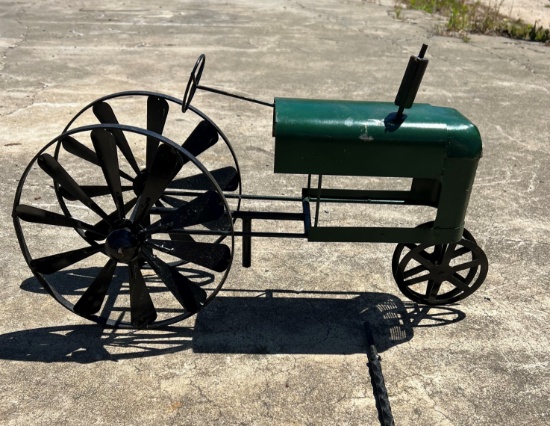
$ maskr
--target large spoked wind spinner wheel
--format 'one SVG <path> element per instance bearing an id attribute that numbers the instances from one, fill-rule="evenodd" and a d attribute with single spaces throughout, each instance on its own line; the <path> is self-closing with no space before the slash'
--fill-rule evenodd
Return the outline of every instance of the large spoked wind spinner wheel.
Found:
<path id="1" fill-rule="evenodd" d="M 28 165 L 17 188 L 13 211 L 16 233 L 26 260 L 33 273 L 48 292 L 67 308 L 82 316 L 105 325 L 140 328 L 165 325 L 179 321 L 197 312 L 213 299 L 225 281 L 233 258 L 234 239 L 231 212 L 239 206 L 230 207 L 225 195 L 241 189 L 238 165 L 227 139 L 209 119 L 191 106 L 192 117 L 176 120 L 169 131 L 167 124 L 169 102 L 182 103 L 174 98 L 145 92 L 127 92 L 100 99 L 83 109 L 68 125 L 66 131 L 44 147 Z M 146 128 L 119 124 L 110 103 L 135 97 L 147 99 Z M 70 127 L 90 111 L 100 123 L 74 128 Z M 166 130 L 177 136 L 188 135 L 181 146 L 162 134 Z M 226 144 L 221 151 L 215 149 L 220 135 Z M 199 158 L 212 165 L 211 172 Z"/>

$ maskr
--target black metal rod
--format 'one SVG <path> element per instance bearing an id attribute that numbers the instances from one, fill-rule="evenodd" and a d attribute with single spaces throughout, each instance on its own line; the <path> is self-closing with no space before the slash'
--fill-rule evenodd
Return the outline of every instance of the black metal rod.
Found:
<path id="1" fill-rule="evenodd" d="M 408 202 L 405 200 L 378 199 L 357 199 L 335 198 L 328 198 L 320 197 L 319 201 L 330 203 L 355 204 L 395 204 L 399 205 L 406 204 L 414 204 Z M 312 200 L 317 200 L 313 196 Z"/>
<path id="2" fill-rule="evenodd" d="M 242 218 L 242 225 L 243 233 L 242 246 L 242 266 L 246 268 L 251 267 L 251 244 L 252 222 L 252 218 Z"/>
<path id="3" fill-rule="evenodd" d="M 259 232 L 253 231 L 249 233 L 236 231 L 233 236 L 240 237 L 244 237 L 248 236 L 256 238 L 256 237 L 273 238 L 285 238 L 290 239 L 294 238 L 299 239 L 308 237 L 305 233 L 290 233 L 268 232 Z"/>
<path id="4" fill-rule="evenodd" d="M 371 383 L 381 426 L 394 426 L 394 420 L 385 383 L 379 356 L 377 351 L 372 333 L 367 322 L 365 322 L 364 325 L 365 336 L 367 341 L 367 348 L 368 366 L 371 379 Z"/>
<path id="5" fill-rule="evenodd" d="M 290 233 L 268 232 L 244 232 L 234 231 L 233 233 L 229 231 L 218 231 L 196 230 L 182 230 L 170 229 L 172 230 L 165 230 L 171 234 L 192 235 L 202 235 L 225 236 L 245 237 L 250 236 L 250 237 L 279 238 L 286 238 L 290 239 L 294 238 L 299 239 L 308 237 L 306 233 Z"/>
<path id="6" fill-rule="evenodd" d="M 407 197 L 411 195 L 411 191 L 357 191 L 359 195 L 352 194 L 352 190 L 342 196 L 338 196 L 329 189 L 326 189 L 321 192 L 320 202 L 346 203 L 385 204 L 400 204 L 429 205 L 427 201 L 423 200 L 414 200 Z M 317 201 L 319 189 L 309 189 L 310 195 L 307 190 L 303 190 L 303 197 L 256 195 L 224 193 L 224 196 L 228 199 L 253 200 L 256 201 L 277 201 L 300 202 L 307 198 L 311 201 Z M 187 196 L 191 196 L 195 197 L 201 194 L 201 192 L 170 190 L 166 190 L 163 195 Z M 328 196 L 322 196 L 328 192 Z"/>
<path id="7" fill-rule="evenodd" d="M 250 195 L 242 194 L 224 193 L 225 198 L 230 199 L 254 200 L 265 201 L 282 201 L 301 202 L 303 199 L 303 197 L 274 196 L 262 195 Z M 188 196 L 196 196 L 201 194 L 203 192 L 197 191 L 187 191 L 168 189 L 162 195 Z"/>
<path id="8" fill-rule="evenodd" d="M 206 91 L 234 98 L 250 102 L 274 108 L 274 104 L 247 97 L 226 92 L 221 90 L 208 87 L 199 85 L 196 88 Z"/>
<path id="9" fill-rule="evenodd" d="M 314 227 L 317 227 L 318 225 L 319 214 L 320 204 L 320 199 L 318 196 L 316 199 L 316 206 L 314 223 Z M 322 175 L 319 175 L 318 180 L 318 185 L 317 194 L 321 194 L 322 180 Z"/>
<path id="10" fill-rule="evenodd" d="M 300 294 L 323 295 L 333 295 L 356 296 L 360 296 L 365 294 L 364 292 L 354 291 L 328 291 L 302 290 L 280 289 L 266 289 L 262 290 L 258 289 L 254 289 L 230 288 L 225 287 L 221 289 L 219 294 L 226 293 L 253 293 L 261 296 L 261 293 L 282 294 Z"/>
<path id="11" fill-rule="evenodd" d="M 303 213 L 270 212 L 244 211 L 232 211 L 232 217 L 238 219 L 249 220 L 253 219 L 264 220 L 291 221 L 303 221 L 305 217 Z"/>
<path id="12" fill-rule="evenodd" d="M 261 195 L 232 194 L 228 193 L 224 193 L 224 196 L 229 199 L 243 199 L 259 201 L 279 201 L 300 202 L 303 200 L 303 197 L 277 196 Z"/>
<path id="13" fill-rule="evenodd" d="M 427 50 L 428 46 L 429 45 L 423 44 L 419 53 L 418 58 L 424 58 L 424 56 Z"/>
<path id="14" fill-rule="evenodd" d="M 308 200 L 304 199 L 302 203 L 303 208 L 304 220 L 304 233 L 309 236 L 309 231 L 311 227 L 311 218 L 310 205 Z"/>

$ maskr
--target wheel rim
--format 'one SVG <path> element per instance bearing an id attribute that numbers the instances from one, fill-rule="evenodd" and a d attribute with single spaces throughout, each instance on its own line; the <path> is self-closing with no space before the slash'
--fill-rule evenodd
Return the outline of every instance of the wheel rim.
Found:
<path id="1" fill-rule="evenodd" d="M 406 248 L 410 250 L 417 246 L 417 244 L 411 243 L 403 243 L 397 245 L 392 258 L 392 271 L 395 279 L 396 275 L 395 274 L 400 262 L 402 258 L 403 252 Z M 477 244 L 475 239 L 471 233 L 465 228 L 463 230 L 463 238 L 473 242 Z M 429 222 L 416 226 L 419 228 L 429 228 L 433 227 L 434 221 Z"/>
<path id="2" fill-rule="evenodd" d="M 166 325 L 187 318 L 208 304 L 221 288 L 229 272 L 233 256 L 234 240 L 231 211 L 216 179 L 190 152 L 159 134 L 129 126 L 102 124 L 73 129 L 54 139 L 36 155 L 26 169 L 17 188 L 13 211 L 14 225 L 23 254 L 33 273 L 48 292 L 64 306 L 82 316 L 105 325 L 140 328 Z M 141 188 L 137 191 L 134 184 L 130 190 L 123 185 L 125 171 L 122 163 L 126 157 L 118 145 L 115 136 L 118 131 L 127 137 L 136 137 L 157 143 L 157 149 Z M 92 167 L 87 159 L 79 156 L 60 162 L 52 155 L 66 138 L 91 140 L 98 165 Z M 167 186 L 178 179 L 188 179 L 197 175 L 201 176 L 203 185 L 178 196 L 178 207 L 162 202 Z M 82 247 L 82 238 L 74 244 L 75 229 L 88 243 Z M 55 203 L 60 197 L 72 199 L 63 204 Z M 230 237 L 229 243 L 221 244 L 219 239 Z M 205 226 L 217 222 L 215 229 Z M 97 182 L 104 180 L 101 190 Z M 125 168 L 132 168 L 129 160 Z"/>
<path id="3" fill-rule="evenodd" d="M 472 294 L 483 282 L 487 274 L 488 264 L 485 254 L 477 244 L 469 239 L 464 238 L 457 243 L 439 245 L 419 244 L 405 244 L 398 246 L 394 254 L 394 277 L 399 288 L 405 296 L 418 303 L 433 305 L 454 303 Z"/>

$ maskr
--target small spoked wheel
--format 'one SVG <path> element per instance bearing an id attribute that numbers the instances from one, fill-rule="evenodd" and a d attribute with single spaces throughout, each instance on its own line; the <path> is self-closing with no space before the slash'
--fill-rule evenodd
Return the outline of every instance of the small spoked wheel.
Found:
<path id="1" fill-rule="evenodd" d="M 84 317 L 105 325 L 138 328 L 167 325 L 187 318 L 206 306 L 220 290 L 228 274 L 233 259 L 234 237 L 231 211 L 218 181 L 189 150 L 156 133 L 144 129 L 116 124 L 99 124 L 74 129 L 60 135 L 41 150 L 26 168 L 17 189 L 13 210 L 15 230 L 24 256 L 33 273 L 49 294 L 67 308 Z M 191 147 L 208 145 L 209 129 L 196 130 Z M 136 146 L 139 140 L 148 156 L 137 156 L 137 149 L 127 150 L 130 146 Z M 173 186 L 186 188 L 167 196 Z M 60 146 L 70 148 L 58 156 Z M 147 157 L 143 168 L 138 164 Z M 120 140 L 132 142 L 121 145 Z"/>
<path id="2" fill-rule="evenodd" d="M 464 230 L 463 238 L 456 243 L 432 245 L 428 244 L 400 244 L 396 247 L 392 261 L 393 274 L 399 288 L 404 295 L 414 302 L 430 305 L 438 305 L 454 303 L 467 297 L 477 290 L 486 278 L 488 267 L 488 262 L 485 254 L 468 231 Z"/>

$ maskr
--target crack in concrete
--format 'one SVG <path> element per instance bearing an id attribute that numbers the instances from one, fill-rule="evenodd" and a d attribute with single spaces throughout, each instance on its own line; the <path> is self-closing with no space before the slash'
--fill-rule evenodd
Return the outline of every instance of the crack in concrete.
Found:
<path id="1" fill-rule="evenodd" d="M 435 403 L 433 408 L 434 410 L 434 411 L 442 416 L 445 420 L 449 422 L 449 425 L 453 425 L 456 424 L 452 422 L 449 416 L 444 413 L 440 410 L 435 407 Z"/>
<path id="2" fill-rule="evenodd" d="M 222 407 L 220 407 L 218 403 L 213 400 L 205 393 L 200 385 L 191 381 L 190 380 L 189 385 L 197 391 L 199 396 L 211 406 L 215 408 L 217 411 L 217 417 L 220 421 L 223 417 L 223 412 Z"/>
<path id="3" fill-rule="evenodd" d="M 36 98 L 45 90 L 50 86 L 45 83 L 38 83 L 42 86 L 38 88 L 28 94 L 29 103 L 23 106 L 10 110 L 6 112 L 0 112 L 0 117 L 8 117 L 16 114 L 29 108 L 34 106 L 36 102 Z"/>
<path id="4" fill-rule="evenodd" d="M 8 56 L 29 42 L 29 25 L 24 20 L 23 15 L 27 13 L 27 9 L 21 8 L 14 11 L 13 16 L 14 16 L 14 20 L 23 30 L 18 41 L 12 45 L 8 46 L 5 50 L 1 52 L 1 57 L 6 60 L 1 64 L 0 71 L 4 71 L 8 62 Z M 32 83 L 37 84 L 40 86 L 29 93 L 29 102 L 24 106 L 10 110 L 8 108 L 7 112 L 0 112 L 0 117 L 7 117 L 24 110 L 34 105 L 37 97 L 41 93 L 49 86 L 47 83 L 39 82 L 34 82 Z M 28 9 L 31 9 L 37 4 L 33 2 Z M 8 79 L 5 77 L 5 83 L 8 84 Z M 5 72 L 4 76 L 8 75 Z"/>
<path id="5" fill-rule="evenodd" d="M 3 71 L 6 65 L 7 61 L 8 52 L 11 50 L 17 49 L 18 47 L 27 42 L 27 40 L 29 29 L 28 25 L 23 23 L 21 18 L 17 15 L 22 12 L 20 10 L 15 12 L 14 21 L 22 27 L 23 27 L 24 31 L 20 36 L 22 37 L 12 45 L 8 45 L 0 54 L 2 59 L 6 59 L 6 62 L 0 63 L 1 67 L 0 66 L 0 71 Z"/>

